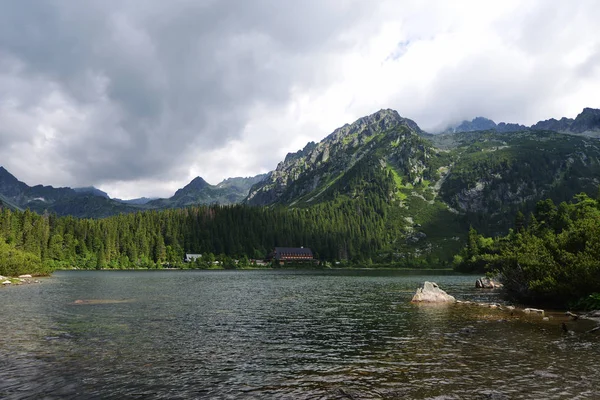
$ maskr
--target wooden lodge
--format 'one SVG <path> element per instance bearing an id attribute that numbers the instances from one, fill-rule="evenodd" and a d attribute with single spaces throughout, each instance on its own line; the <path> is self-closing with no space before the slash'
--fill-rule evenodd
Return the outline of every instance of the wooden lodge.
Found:
<path id="1" fill-rule="evenodd" d="M 310 248 L 306 248 L 302 247 L 298 248 L 288 247 L 275 247 L 274 251 L 270 253 L 266 260 L 278 261 L 281 265 L 287 262 L 309 262 L 314 260 L 313 254 Z"/>

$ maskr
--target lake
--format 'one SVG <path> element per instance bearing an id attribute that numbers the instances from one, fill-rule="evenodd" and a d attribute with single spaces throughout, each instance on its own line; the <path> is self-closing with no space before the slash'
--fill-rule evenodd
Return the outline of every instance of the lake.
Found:
<path id="1" fill-rule="evenodd" d="M 464 305 L 436 306 L 410 304 L 413 293 L 426 280 L 437 282 L 446 291 L 461 300 L 498 301 L 497 292 L 474 289 L 475 276 L 367 270 L 297 271 L 291 270 L 242 271 L 60 271 L 40 284 L 0 289 L 0 398 L 5 399 L 239 399 L 600 399 L 600 336 L 578 328 L 585 322 L 566 322 L 580 331 L 565 333 L 560 327 L 564 317 L 556 313 L 546 322 L 540 317 Z"/>

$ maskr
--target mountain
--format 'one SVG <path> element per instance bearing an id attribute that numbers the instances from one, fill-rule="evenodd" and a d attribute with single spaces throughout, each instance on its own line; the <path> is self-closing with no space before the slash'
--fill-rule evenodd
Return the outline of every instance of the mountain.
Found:
<path id="1" fill-rule="evenodd" d="M 176 191 L 172 197 L 167 199 L 158 199 L 147 202 L 145 205 L 151 208 L 178 208 L 191 205 L 212 204 L 220 204 L 224 205 L 240 203 L 248 194 L 250 187 L 265 178 L 265 173 L 258 176 L 242 178 L 243 177 L 229 178 L 216 185 L 211 185 L 202 178 L 198 177 L 194 178 L 191 182 L 182 188 Z"/>
<path id="2" fill-rule="evenodd" d="M 151 201 L 156 200 L 159 198 L 154 198 L 140 197 L 142 198 L 137 198 L 124 200 L 116 198 L 112 200 L 125 204 L 138 205 L 144 205 L 150 202 Z"/>
<path id="3" fill-rule="evenodd" d="M 553 131 L 563 133 L 576 134 L 594 137 L 600 137 L 600 109 L 586 108 L 574 119 L 563 117 L 558 120 L 553 118 L 538 122 L 529 128 L 537 130 Z M 497 124 L 492 120 L 482 117 L 477 117 L 470 121 L 463 121 L 459 124 L 454 126 L 452 125 L 442 132 L 443 134 L 471 132 L 493 130 L 503 133 L 508 132 L 516 132 L 528 129 L 528 127 L 520 124 L 499 122 L 501 123 Z"/>
<path id="4" fill-rule="evenodd" d="M 582 134 L 590 136 L 600 137 L 600 109 L 584 108 L 584 110 L 574 119 L 564 117 L 559 120 L 554 119 L 554 118 L 536 123 L 531 128 L 535 130 L 550 130 L 563 133 Z"/>
<path id="5" fill-rule="evenodd" d="M 86 193 L 101 197 L 108 199 L 110 198 L 107 193 L 103 191 L 92 186 L 88 186 L 90 187 L 73 188 L 74 191 L 78 193 Z"/>
<path id="6" fill-rule="evenodd" d="M 31 187 L 17 179 L 4 168 L 0 166 L 0 199 L 5 205 L 15 209 L 24 209 L 28 208 L 38 213 L 50 212 L 60 215 L 72 215 L 78 217 L 104 217 L 120 213 L 137 211 L 138 209 L 116 202 L 108 198 L 107 194 L 95 188 L 91 187 L 74 189 L 66 187 L 56 188 L 49 186 L 38 185 Z"/>
<path id="7" fill-rule="evenodd" d="M 299 203 L 312 204 L 331 197 L 334 191 L 348 191 L 344 178 L 373 162 L 381 163 L 381 168 L 387 168 L 387 164 L 391 163 L 408 175 L 414 175 L 426 168 L 422 162 L 422 153 L 429 151 L 423 145 L 423 140 L 419 135 L 423 132 L 414 121 L 402 117 L 395 111 L 388 108 L 337 129 L 318 144 L 311 142 L 298 152 L 288 154 L 283 162 L 262 181 L 252 187 L 245 202 L 251 205 L 288 204 L 293 205 Z"/>
<path id="8" fill-rule="evenodd" d="M 17 197 L 23 192 L 29 188 L 25 183 L 21 182 L 15 177 L 7 171 L 4 167 L 0 166 L 0 191 L 4 196 L 9 198 L 13 197 Z"/>
<path id="9" fill-rule="evenodd" d="M 296 208 L 329 207 L 355 208 L 359 219 L 363 206 L 378 208 L 384 217 L 381 228 L 388 232 L 389 241 L 381 251 L 413 257 L 444 257 L 463 240 L 469 225 L 486 234 L 506 233 L 513 225 L 518 210 L 526 214 L 535 209 L 537 201 L 550 197 L 558 204 L 582 191 L 594 196 L 600 184 L 600 141 L 580 136 L 528 129 L 506 132 L 495 130 L 426 135 L 412 122 L 392 110 L 382 110 L 340 128 L 318 143 L 311 142 L 296 153 L 289 153 L 263 181 L 253 186 L 245 202 L 251 205 Z M 482 127 L 490 127 L 489 120 L 480 119 L 475 123 Z"/>
<path id="10" fill-rule="evenodd" d="M 0 206 L 16 209 L 24 209 L 28 208 L 38 213 L 50 212 L 59 215 L 70 215 L 78 217 L 100 218 L 122 213 L 128 213 L 151 209 L 179 208 L 191 205 L 212 204 L 218 203 L 223 205 L 240 203 L 247 195 L 251 186 L 265 178 L 265 174 L 244 178 L 240 177 L 227 179 L 217 185 L 210 185 L 204 179 L 197 177 L 184 187 L 180 189 L 169 199 L 143 198 L 127 200 L 111 199 L 108 194 L 92 186 L 72 189 L 67 187 L 57 188 L 39 185 L 31 187 L 20 181 L 4 168 L 0 166 Z"/>
<path id="11" fill-rule="evenodd" d="M 457 133 L 481 131 L 491 130 L 495 130 L 499 132 L 514 132 L 527 129 L 527 127 L 519 124 L 502 122 L 497 124 L 492 120 L 482 117 L 477 117 L 470 121 L 465 120 L 456 126 L 449 126 L 443 133 L 447 134 L 450 133 Z"/>

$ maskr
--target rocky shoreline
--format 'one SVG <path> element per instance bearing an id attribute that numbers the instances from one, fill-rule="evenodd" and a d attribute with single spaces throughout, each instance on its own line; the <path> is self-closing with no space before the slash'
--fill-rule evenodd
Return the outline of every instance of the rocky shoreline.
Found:
<path id="1" fill-rule="evenodd" d="M 27 284 L 31 284 L 40 283 L 41 281 L 35 278 L 29 274 L 24 274 L 17 277 L 5 277 L 0 275 L 0 285 L 3 287 L 11 286 L 15 286 Z"/>
<path id="2" fill-rule="evenodd" d="M 570 311 L 547 311 L 542 309 L 532 308 L 521 308 L 511 305 L 505 305 L 497 303 L 491 303 L 467 301 L 459 300 L 448 294 L 435 283 L 426 281 L 421 288 L 418 288 L 411 301 L 412 303 L 429 304 L 443 304 L 483 308 L 487 308 L 496 312 L 504 313 L 503 316 L 510 318 L 540 318 L 544 321 L 552 322 L 558 325 L 565 332 L 576 333 L 596 333 L 600 334 L 600 310 L 598 310 L 577 314 Z M 487 287 L 480 284 L 480 279 L 475 286 L 481 288 Z M 487 288 L 495 288 L 502 287 L 497 285 L 493 286 Z"/>

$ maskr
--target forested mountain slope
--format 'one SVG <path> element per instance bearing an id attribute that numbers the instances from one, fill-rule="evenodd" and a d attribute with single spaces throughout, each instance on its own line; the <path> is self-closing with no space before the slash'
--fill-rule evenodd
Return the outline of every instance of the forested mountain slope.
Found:
<path id="1" fill-rule="evenodd" d="M 144 207 L 176 208 L 212 201 L 234 187 L 238 192 L 253 183 L 244 205 L 197 207 L 161 211 L 152 210 L 95 221 L 43 216 L 5 210 L 2 236 L 18 249 L 32 252 L 44 260 L 90 265 L 158 265 L 180 259 L 185 252 L 211 253 L 234 257 L 262 257 L 274 246 L 308 246 L 325 260 L 351 260 L 363 263 L 383 263 L 396 266 L 449 265 L 453 255 L 463 246 L 470 225 L 488 235 L 505 234 L 513 224 L 518 211 L 526 213 L 540 200 L 549 198 L 558 203 L 582 191 L 594 196 L 600 183 L 600 141 L 587 137 L 528 129 L 515 132 L 482 131 L 432 135 L 425 133 L 412 121 L 391 110 L 382 110 L 338 129 L 318 143 L 310 143 L 302 150 L 290 154 L 267 176 L 227 180 L 214 187 L 198 177 L 169 199 L 147 203 Z M 72 197 L 71 189 L 31 188 L 5 173 L 0 189 L 10 195 L 9 205 L 30 189 L 49 191 L 52 195 L 67 194 L 64 199 L 56 200 L 49 210 L 58 214 L 91 215 L 119 214 L 125 205 L 98 196 Z M 53 251 L 52 240 L 58 243 Z"/>

